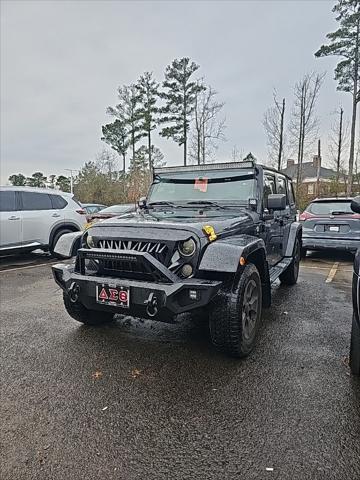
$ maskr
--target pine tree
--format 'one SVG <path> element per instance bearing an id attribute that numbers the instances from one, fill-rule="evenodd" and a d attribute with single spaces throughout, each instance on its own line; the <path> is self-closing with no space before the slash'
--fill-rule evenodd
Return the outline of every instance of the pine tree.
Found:
<path id="1" fill-rule="evenodd" d="M 151 135 L 153 130 L 155 129 L 158 121 L 157 116 L 159 110 L 157 104 L 159 96 L 159 84 L 154 80 L 152 72 L 145 72 L 139 79 L 136 85 L 140 96 L 140 104 L 141 104 L 139 112 L 141 119 L 141 128 L 147 138 L 148 165 L 151 172 L 153 168 L 153 163 L 152 154 L 153 148 Z"/>
<path id="2" fill-rule="evenodd" d="M 25 186 L 26 184 L 26 178 L 23 174 L 19 173 L 20 174 L 14 174 L 10 176 L 9 177 L 8 179 L 11 184 L 15 186 Z"/>
<path id="3" fill-rule="evenodd" d="M 110 145 L 112 149 L 116 151 L 123 160 L 123 166 L 122 170 L 125 174 L 126 168 L 126 157 L 127 151 L 129 146 L 128 133 L 125 122 L 117 119 L 112 123 L 102 126 L 102 131 L 103 137 L 100 139 Z"/>
<path id="4" fill-rule="evenodd" d="M 360 4 L 359 0 L 338 0 L 338 3 L 334 6 L 333 10 L 337 15 L 336 19 L 340 25 L 339 29 L 326 35 L 330 44 L 322 46 L 315 54 L 316 57 L 339 56 L 344 58 L 337 65 L 335 69 L 335 78 L 338 82 L 338 90 L 348 92 L 352 94 L 352 114 L 350 144 L 349 165 L 349 173 L 347 189 L 348 195 L 351 195 L 352 189 L 354 164 L 355 140 L 355 136 L 357 109 L 357 105 L 360 101 L 360 78 L 359 74 L 360 70 Z"/>
<path id="5" fill-rule="evenodd" d="M 171 64 L 166 67 L 165 74 L 165 80 L 163 83 L 164 92 L 160 95 L 165 101 L 165 106 L 162 110 L 163 117 L 160 122 L 170 124 L 161 130 L 160 135 L 167 138 L 172 138 L 179 146 L 183 146 L 183 151 L 184 165 L 187 164 L 187 142 L 190 125 L 191 117 L 194 110 L 197 93 L 204 89 L 203 85 L 195 81 L 190 80 L 193 74 L 198 70 L 199 66 L 195 63 L 191 62 L 189 58 L 185 57 L 180 59 L 175 59 Z"/>
<path id="6" fill-rule="evenodd" d="M 56 180 L 56 186 L 59 187 L 60 190 L 64 192 L 70 192 L 71 187 L 70 183 L 71 184 L 70 178 L 62 175 L 59 175 Z"/>
<path id="7" fill-rule="evenodd" d="M 32 174 L 32 176 L 27 178 L 26 183 L 28 185 L 34 187 L 46 187 L 47 179 L 48 178 L 44 176 L 42 172 L 36 172 Z"/>
<path id="8" fill-rule="evenodd" d="M 140 106 L 141 96 L 136 86 L 133 84 L 129 86 L 118 87 L 118 93 L 119 103 L 114 107 L 108 107 L 107 113 L 114 116 L 121 121 L 128 132 L 129 142 L 132 152 L 132 159 L 134 159 L 136 154 L 136 146 L 139 141 L 144 135 L 144 134 L 141 128 L 141 113 Z"/>

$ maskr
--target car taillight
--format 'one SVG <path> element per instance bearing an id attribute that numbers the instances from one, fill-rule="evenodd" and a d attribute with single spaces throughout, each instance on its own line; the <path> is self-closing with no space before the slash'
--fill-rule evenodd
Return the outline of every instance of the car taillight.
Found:
<path id="1" fill-rule="evenodd" d="M 83 215 L 86 215 L 86 211 L 83 209 L 77 209 L 76 212 Z"/>
<path id="2" fill-rule="evenodd" d="M 300 218 L 299 216 L 300 221 L 304 221 L 312 217 L 312 216 L 309 212 L 305 211 L 300 215 Z"/>

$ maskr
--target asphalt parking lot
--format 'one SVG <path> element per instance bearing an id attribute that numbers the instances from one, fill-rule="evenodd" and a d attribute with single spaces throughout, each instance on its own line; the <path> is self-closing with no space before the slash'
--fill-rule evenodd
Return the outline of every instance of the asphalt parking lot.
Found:
<path id="1" fill-rule="evenodd" d="M 174 326 L 122 317 L 113 325 L 94 329 L 82 326 L 71 319 L 64 310 L 60 291 L 52 280 L 50 265 L 54 261 L 45 254 L 3 258 L 0 267 L 1 316 L 1 407 L 2 429 L 0 449 L 2 480 L 139 479 L 327 479 L 359 480 L 360 473 L 360 381 L 349 374 L 348 361 L 351 320 L 351 255 L 310 254 L 302 263 L 299 281 L 295 287 L 274 286 L 272 308 L 264 312 L 262 326 L 255 351 L 246 361 L 230 359 L 214 351 L 209 342 L 207 326 L 186 320 Z"/>

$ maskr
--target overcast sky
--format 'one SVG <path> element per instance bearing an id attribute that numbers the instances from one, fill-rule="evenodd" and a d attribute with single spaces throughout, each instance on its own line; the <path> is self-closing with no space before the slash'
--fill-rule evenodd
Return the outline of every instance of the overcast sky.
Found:
<path id="1" fill-rule="evenodd" d="M 190 1 L 55 1 L 7 1 L 1 0 L 1 180 L 4 184 L 10 174 L 21 172 L 27 175 L 40 170 L 46 174 L 66 174 L 65 168 L 80 168 L 84 162 L 92 159 L 106 146 L 100 141 L 102 124 L 112 120 L 106 114 L 106 107 L 116 103 L 116 90 L 119 85 L 135 82 L 143 71 L 153 71 L 158 81 L 162 81 L 165 66 L 175 58 L 189 56 L 201 66 L 197 73 L 219 92 L 219 99 L 225 101 L 226 131 L 227 142 L 218 148 L 218 159 L 223 160 L 229 157 L 234 144 L 245 153 L 251 151 L 264 163 L 267 155 L 266 140 L 261 122 L 264 111 L 271 103 L 273 88 L 291 104 L 293 85 L 303 74 L 314 70 L 327 73 L 318 104 L 317 111 L 321 120 L 321 136 L 325 145 L 332 112 L 342 102 L 349 118 L 351 95 L 337 92 L 332 72 L 337 59 L 315 59 L 313 54 L 325 40 L 325 34 L 337 27 L 331 11 L 333 1 Z M 181 164 L 183 151 L 170 140 L 159 139 L 156 134 L 155 142 L 163 151 L 168 164 Z"/>

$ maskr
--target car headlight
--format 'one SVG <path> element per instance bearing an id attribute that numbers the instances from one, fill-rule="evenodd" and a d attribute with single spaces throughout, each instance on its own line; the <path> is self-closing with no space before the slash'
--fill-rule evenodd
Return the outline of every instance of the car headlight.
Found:
<path id="1" fill-rule="evenodd" d="M 196 244 L 194 240 L 194 239 L 191 238 L 187 240 L 180 243 L 178 248 L 181 255 L 186 257 L 190 257 L 191 256 L 195 253 L 196 249 Z"/>
<path id="2" fill-rule="evenodd" d="M 92 236 L 91 235 L 87 235 L 86 242 L 87 246 L 90 248 L 95 248 L 95 244 Z"/>

